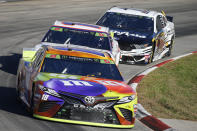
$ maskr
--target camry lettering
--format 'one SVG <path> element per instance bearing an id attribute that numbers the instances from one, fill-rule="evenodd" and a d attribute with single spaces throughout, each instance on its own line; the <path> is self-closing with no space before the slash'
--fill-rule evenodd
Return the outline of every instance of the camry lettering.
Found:
<path id="1" fill-rule="evenodd" d="M 61 80 L 62 83 L 66 86 L 94 86 L 89 83 L 85 81 L 81 81 L 71 80 Z"/>

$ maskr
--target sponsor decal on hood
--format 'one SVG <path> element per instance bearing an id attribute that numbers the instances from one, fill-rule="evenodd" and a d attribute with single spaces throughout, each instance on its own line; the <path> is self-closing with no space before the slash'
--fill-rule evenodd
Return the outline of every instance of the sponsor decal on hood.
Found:
<path id="1" fill-rule="evenodd" d="M 115 29 L 117 30 L 111 29 L 112 32 L 114 32 L 114 37 L 117 38 L 118 41 L 128 41 L 134 43 L 141 43 L 143 44 L 149 42 L 149 43 L 151 42 L 153 37 L 153 33 L 146 31 L 148 32 L 141 32 L 133 30 L 128 31 L 122 30 Z"/>
<path id="2" fill-rule="evenodd" d="M 106 92 L 107 90 L 107 89 L 104 85 L 93 82 L 80 80 L 72 79 L 59 79 L 56 78 L 52 79 L 48 80 L 50 81 L 45 81 L 44 84 L 44 86 L 50 88 L 54 89 L 58 91 L 58 90 L 63 91 L 69 93 L 77 94 L 81 95 L 94 96 L 100 95 Z"/>
<path id="3" fill-rule="evenodd" d="M 75 75 L 69 75 L 65 74 L 51 73 L 42 73 L 42 72 L 38 74 L 35 80 L 38 81 L 38 80 L 43 81 L 47 81 L 53 78 L 65 79 L 69 78 L 67 79 L 79 79 L 83 76 Z"/>
<path id="4" fill-rule="evenodd" d="M 74 94 L 84 95 L 95 96 L 102 95 L 108 91 L 109 92 L 117 94 L 135 94 L 135 91 L 128 85 L 121 81 L 106 79 L 91 77 L 82 76 L 74 75 L 59 74 L 53 73 L 39 73 L 35 81 L 44 81 L 43 86 L 54 89 L 54 90 L 58 91 L 62 91 L 70 93 L 76 93 Z"/>

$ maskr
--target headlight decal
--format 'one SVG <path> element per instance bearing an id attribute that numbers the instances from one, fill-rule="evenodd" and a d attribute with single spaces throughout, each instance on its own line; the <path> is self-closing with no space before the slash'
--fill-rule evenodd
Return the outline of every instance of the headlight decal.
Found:
<path id="1" fill-rule="evenodd" d="M 39 84 L 38 87 L 44 92 L 50 95 L 58 97 L 61 97 L 56 91 L 50 88 L 44 87 L 44 86 Z"/>
<path id="2" fill-rule="evenodd" d="M 128 103 L 135 99 L 136 97 L 136 95 L 132 95 L 130 96 L 124 97 L 120 99 L 117 103 L 119 104 Z"/>

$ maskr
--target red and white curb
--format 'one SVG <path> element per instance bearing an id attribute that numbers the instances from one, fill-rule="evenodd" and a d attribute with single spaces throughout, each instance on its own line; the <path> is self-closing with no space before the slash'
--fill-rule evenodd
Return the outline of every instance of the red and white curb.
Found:
<path id="1" fill-rule="evenodd" d="M 150 128 L 157 131 L 172 131 L 176 130 L 174 129 L 161 121 L 157 118 L 153 116 L 145 110 L 141 104 L 136 105 L 138 106 L 138 112 L 136 114 L 136 118 L 144 124 Z M 143 78 L 151 72 L 167 63 L 171 62 L 189 55 L 197 53 L 197 51 L 194 51 L 194 52 L 186 54 L 172 58 L 160 63 L 153 66 L 145 70 L 140 73 L 139 73 L 132 78 L 128 83 L 135 91 L 138 86 L 138 85 Z"/>

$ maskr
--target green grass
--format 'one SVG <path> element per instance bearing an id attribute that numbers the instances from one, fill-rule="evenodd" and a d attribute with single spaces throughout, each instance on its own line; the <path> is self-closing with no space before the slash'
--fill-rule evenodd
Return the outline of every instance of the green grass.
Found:
<path id="1" fill-rule="evenodd" d="M 153 115 L 157 117 L 164 118 L 170 118 L 179 119 L 192 120 L 196 121 L 197 119 L 197 54 L 194 54 L 183 58 L 169 63 L 159 68 L 152 72 L 143 79 L 139 85 L 137 90 L 138 94 L 138 98 L 140 102 L 145 108 L 145 109 Z"/>

